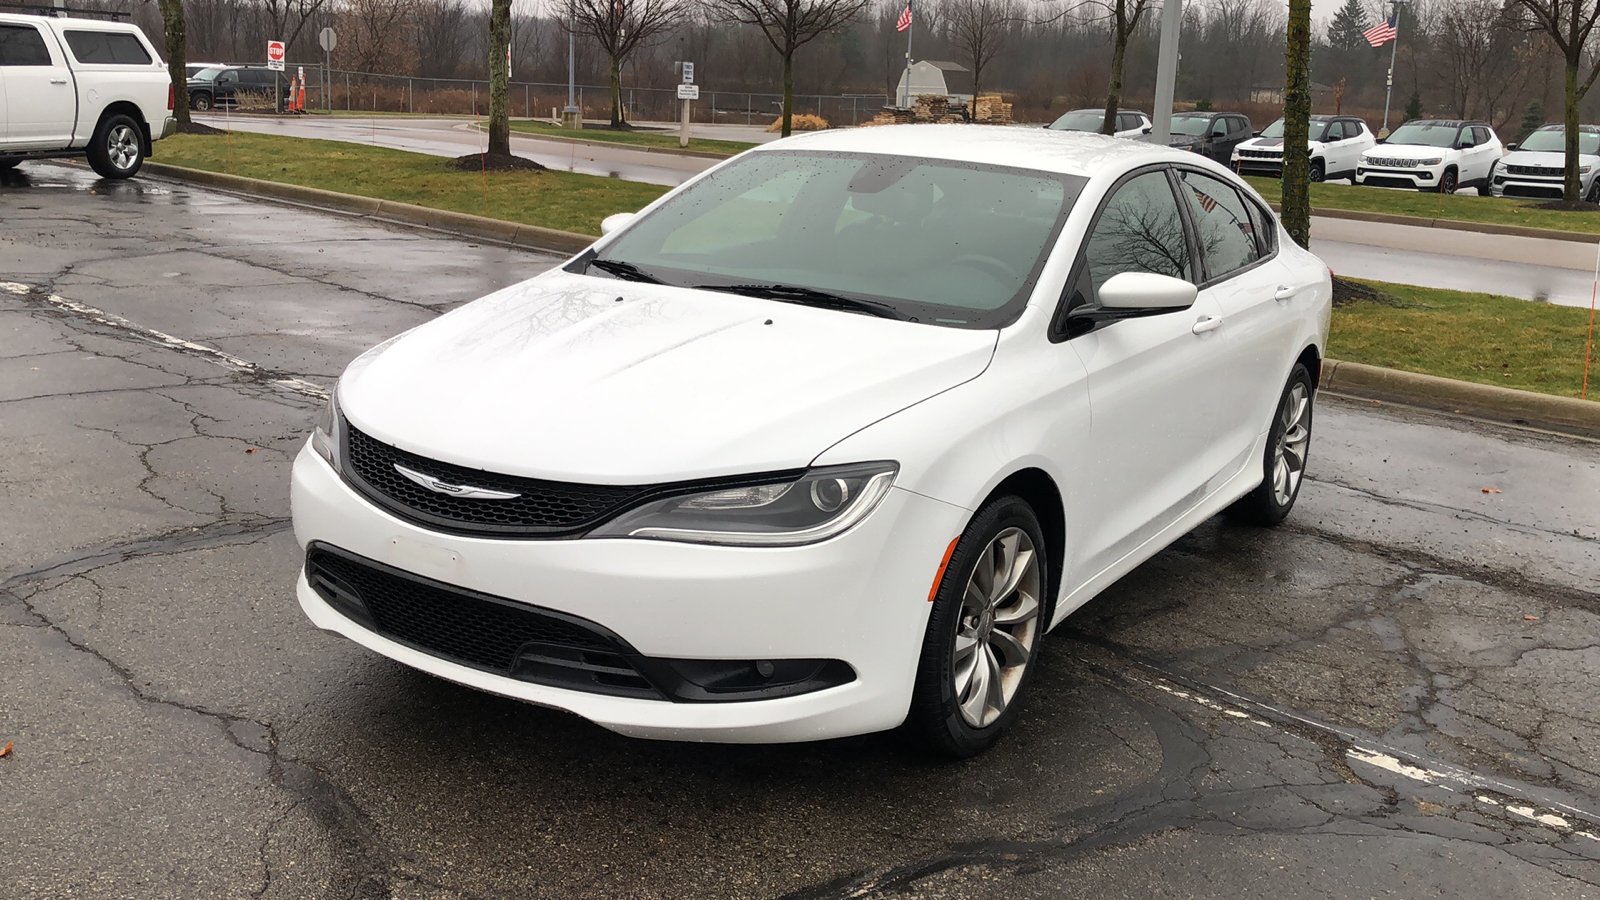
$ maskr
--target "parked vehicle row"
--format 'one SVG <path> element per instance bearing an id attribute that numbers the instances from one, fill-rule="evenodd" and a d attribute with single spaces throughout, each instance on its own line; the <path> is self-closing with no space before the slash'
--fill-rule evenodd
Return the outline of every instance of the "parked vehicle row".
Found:
<path id="1" fill-rule="evenodd" d="M 1099 133 L 1104 123 L 1105 109 L 1080 109 L 1067 112 L 1046 127 L 1053 130 Z M 1113 135 L 1117 137 L 1136 138 L 1151 131 L 1152 123 L 1149 115 L 1137 110 L 1120 109 L 1116 116 Z"/>
<path id="2" fill-rule="evenodd" d="M 274 107 L 288 99 L 289 81 L 284 73 L 261 66 L 213 66 L 199 71 L 189 77 L 187 83 L 190 108 L 199 111 L 221 108 L 235 108 L 255 106 Z"/>
<path id="3" fill-rule="evenodd" d="M 105 178 L 126 178 L 136 174 L 152 150 L 152 143 L 176 130 L 172 113 L 173 91 L 166 68 L 142 32 L 132 24 L 88 18 L 70 18 L 32 14 L 0 13 L 0 170 L 12 168 L 25 159 L 86 156 L 96 172 Z"/>

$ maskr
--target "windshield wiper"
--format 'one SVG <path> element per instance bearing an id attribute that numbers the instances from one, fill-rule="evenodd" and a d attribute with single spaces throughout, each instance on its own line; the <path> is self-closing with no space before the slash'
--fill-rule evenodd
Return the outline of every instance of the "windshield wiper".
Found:
<path id="1" fill-rule="evenodd" d="M 625 280 L 657 284 L 662 284 L 661 280 L 631 263 L 623 261 L 596 258 L 589 261 L 589 265 L 620 279 Z"/>
<path id="2" fill-rule="evenodd" d="M 890 305 L 841 295 L 807 287 L 778 284 L 734 284 L 730 285 L 696 285 L 699 289 L 732 293 L 836 310 L 863 313 L 887 318 L 900 319 L 905 318 Z"/>

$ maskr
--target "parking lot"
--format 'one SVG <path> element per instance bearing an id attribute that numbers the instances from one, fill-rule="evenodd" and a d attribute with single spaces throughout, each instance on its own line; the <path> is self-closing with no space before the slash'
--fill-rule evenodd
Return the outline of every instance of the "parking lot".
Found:
<path id="1" fill-rule="evenodd" d="M 1211 521 L 1108 590 L 1047 637 L 1025 717 L 994 751 L 961 764 L 935 763 L 906 750 L 892 734 L 789 747 L 670 744 L 624 739 L 570 716 L 461 688 L 385 660 L 309 625 L 293 597 L 300 556 L 288 523 L 288 473 L 326 390 L 348 359 L 380 340 L 555 264 L 556 257 L 143 178 L 108 184 L 79 167 L 29 163 L 0 183 L 0 734 L 14 751 L 0 761 L 0 893 L 8 897 L 272 898 L 769 897 L 1598 896 L 1600 885 L 1600 443 L 1324 395 L 1306 485 L 1288 524 L 1268 532 Z"/>

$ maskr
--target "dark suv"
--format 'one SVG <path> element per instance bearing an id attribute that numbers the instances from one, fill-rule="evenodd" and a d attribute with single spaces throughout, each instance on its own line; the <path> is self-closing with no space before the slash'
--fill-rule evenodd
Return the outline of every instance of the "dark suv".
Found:
<path id="1" fill-rule="evenodd" d="M 206 68 L 187 81 L 191 109 L 204 111 L 214 108 L 266 107 L 277 108 L 288 95 L 289 90 L 287 73 L 274 71 L 265 67 L 239 66 Z"/>
<path id="2" fill-rule="evenodd" d="M 1185 112 L 1172 115 L 1170 145 L 1179 149 L 1185 149 L 1198 153 L 1225 165 L 1229 163 L 1233 151 L 1237 145 L 1253 136 L 1252 124 L 1244 114 L 1221 112 Z"/>

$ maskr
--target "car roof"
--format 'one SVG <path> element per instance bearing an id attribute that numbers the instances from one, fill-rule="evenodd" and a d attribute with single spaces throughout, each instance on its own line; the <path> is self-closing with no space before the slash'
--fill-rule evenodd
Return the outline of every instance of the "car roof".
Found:
<path id="1" fill-rule="evenodd" d="M 1104 112 L 1103 108 L 1082 108 L 1082 109 L 1069 110 L 1067 114 L 1076 113 L 1087 113 Z M 1140 110 L 1124 108 L 1120 108 L 1116 111 L 1120 114 L 1130 114 L 1147 115 Z"/>
<path id="2" fill-rule="evenodd" d="M 54 22 L 66 29 L 69 25 L 75 29 L 84 28 L 91 30 L 142 34 L 142 30 L 132 23 L 88 16 L 45 16 L 28 13 L 7 13 L 0 10 L 0 20 L 9 24 Z"/>
<path id="3" fill-rule="evenodd" d="M 1578 125 L 1579 133 L 1593 133 L 1600 132 L 1600 126 L 1583 124 Z M 1563 131 L 1565 126 L 1562 124 L 1548 124 L 1535 129 L 1537 131 Z"/>
<path id="4" fill-rule="evenodd" d="M 1005 166 L 1092 178 L 1104 171 L 1107 164 L 1116 164 L 1116 168 L 1166 161 L 1195 161 L 1192 153 L 1144 142 L 1084 132 L 969 124 L 907 124 L 830 130 L 806 133 L 759 146 L 748 152 L 776 150 L 808 150 L 868 153 Z"/>
<path id="5" fill-rule="evenodd" d="M 1467 125 L 1481 125 L 1487 127 L 1488 123 L 1478 120 L 1434 119 L 1419 118 L 1405 121 L 1402 125 L 1416 124 L 1431 127 L 1459 127 Z"/>

